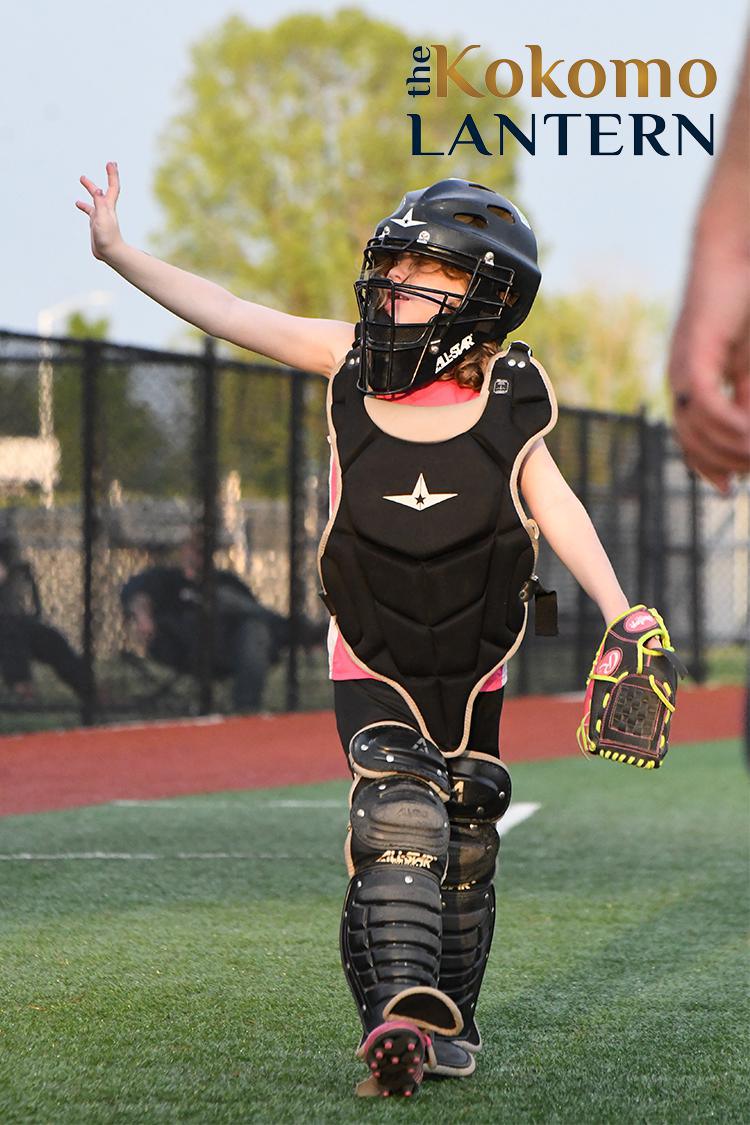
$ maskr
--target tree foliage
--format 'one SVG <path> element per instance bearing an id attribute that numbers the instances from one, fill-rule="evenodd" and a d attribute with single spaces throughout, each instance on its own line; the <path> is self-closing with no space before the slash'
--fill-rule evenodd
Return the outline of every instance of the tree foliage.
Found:
<path id="1" fill-rule="evenodd" d="M 452 157 L 412 157 L 409 111 L 423 115 L 425 134 L 447 149 L 468 111 L 489 136 L 493 123 L 491 99 L 480 103 L 457 92 L 446 99 L 407 96 L 405 79 L 415 65 L 411 52 L 418 43 L 429 44 L 435 36 L 415 37 L 357 10 L 342 10 L 331 16 L 298 13 L 263 30 L 234 15 L 194 47 L 180 111 L 164 128 L 154 187 L 166 221 L 156 240 L 156 251 L 185 268 L 215 279 L 239 296 L 301 315 L 356 320 L 352 283 L 359 272 L 363 247 L 378 220 L 396 207 L 404 192 L 452 175 L 489 183 L 503 193 L 513 190 L 514 157 L 490 162 L 471 146 L 459 145 Z M 251 491 L 280 496 L 286 488 L 288 388 L 226 371 L 221 380 L 220 445 L 224 467 L 237 468 Z"/>
<path id="2" fill-rule="evenodd" d="M 653 405 L 661 401 L 664 317 L 663 310 L 633 295 L 603 296 L 591 289 L 568 294 L 548 296 L 540 294 L 528 319 L 514 336 L 531 342 L 535 355 L 550 374 L 559 401 L 565 405 L 631 414 L 645 404 Z"/>
<path id="3" fill-rule="evenodd" d="M 163 212 L 164 226 L 154 238 L 157 252 L 188 269 L 218 281 L 239 296 L 301 315 L 356 320 L 352 284 L 360 268 L 362 249 L 376 222 L 395 207 L 404 192 L 451 175 L 485 183 L 514 197 L 515 148 L 502 158 L 481 156 L 471 145 L 459 145 L 452 156 L 412 156 L 409 112 L 422 114 L 427 148 L 448 149 L 466 113 L 471 113 L 484 137 L 496 134 L 495 101 L 470 98 L 453 88 L 447 98 L 407 96 L 405 79 L 414 67 L 413 47 L 435 41 L 429 30 L 417 37 L 359 10 L 346 9 L 329 16 L 311 13 L 292 15 L 267 28 L 254 27 L 238 14 L 230 17 L 194 47 L 179 110 L 163 129 L 154 189 Z M 654 318 L 638 299 L 608 300 L 584 293 L 541 299 L 522 331 L 549 370 L 564 403 L 617 410 L 633 410 L 646 398 L 653 361 Z M 238 469 L 247 491 L 281 496 L 286 488 L 288 389 L 270 377 L 248 378 L 240 373 L 224 372 L 221 379 L 220 442 L 223 469 Z M 521 123 L 519 107 L 506 101 L 502 109 Z M 471 64 L 478 70 L 490 60 L 476 51 Z"/>
<path id="4" fill-rule="evenodd" d="M 404 192 L 448 176 L 489 181 L 499 191 L 510 191 L 515 180 L 512 156 L 490 161 L 471 146 L 459 145 L 452 157 L 412 157 L 409 111 L 423 114 L 426 132 L 449 146 L 465 114 L 472 111 L 480 128 L 492 133 L 492 99 L 479 102 L 458 92 L 444 99 L 407 96 L 405 79 L 414 67 L 412 48 L 435 38 L 426 33 L 421 39 L 357 10 L 342 10 L 329 17 L 316 14 L 295 14 L 264 30 L 250 25 L 240 16 L 232 16 L 193 49 L 191 70 L 183 92 L 183 110 L 164 129 L 154 188 L 166 218 L 157 249 L 182 265 L 221 281 L 237 294 L 300 315 L 353 319 L 355 314 L 351 284 L 359 270 L 363 245 L 379 219 L 395 208 Z"/>
<path id="5" fill-rule="evenodd" d="M 164 493 L 189 491 L 193 485 L 192 476 L 181 470 L 174 445 L 170 442 L 162 420 L 149 403 L 135 392 L 135 373 L 127 364 L 107 362 L 106 351 L 98 372 L 94 429 L 100 473 L 99 486 L 104 489 L 113 480 L 119 481 L 123 488 L 135 493 Z M 82 373 L 78 355 L 73 358 L 65 351 L 62 360 L 54 363 L 54 430 L 61 447 L 61 489 L 66 492 L 79 490 L 82 484 Z M 89 319 L 78 311 L 70 316 L 64 333 L 71 339 L 106 341 L 109 331 L 109 318 Z"/>

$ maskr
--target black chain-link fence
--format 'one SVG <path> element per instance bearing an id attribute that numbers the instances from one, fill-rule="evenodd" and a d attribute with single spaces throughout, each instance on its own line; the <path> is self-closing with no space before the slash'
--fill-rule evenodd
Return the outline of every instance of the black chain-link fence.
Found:
<path id="1" fill-rule="evenodd" d="M 220 357 L 209 339 L 201 354 L 177 354 L 95 341 L 63 340 L 0 332 L 0 730 L 249 710 L 317 709 L 330 706 L 323 606 L 318 597 L 317 545 L 328 515 L 329 448 L 325 438 L 324 383 L 314 375 Z M 742 642 L 747 610 L 747 543 L 743 594 L 736 547 L 725 552 L 734 595 L 730 606 L 706 589 L 704 496 L 686 472 L 664 426 L 636 417 L 564 409 L 547 444 L 593 519 L 627 594 L 659 606 L 694 677 L 703 679 L 713 644 L 730 654 Z M 580 691 L 603 626 L 597 609 L 544 545 L 539 568 L 543 583 L 558 590 L 561 635 L 554 639 L 529 637 L 512 663 L 509 690 L 515 693 Z"/>

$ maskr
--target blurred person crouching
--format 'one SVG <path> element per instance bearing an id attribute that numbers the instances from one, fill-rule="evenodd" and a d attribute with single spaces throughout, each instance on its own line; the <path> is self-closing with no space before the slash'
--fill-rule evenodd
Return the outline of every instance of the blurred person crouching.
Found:
<path id="1" fill-rule="evenodd" d="M 85 697 L 87 680 L 84 663 L 59 630 L 43 621 L 43 611 L 36 581 L 30 564 L 22 558 L 18 540 L 13 533 L 5 532 L 0 537 L 0 674 L 4 683 L 20 700 L 29 701 L 34 697 L 32 662 L 36 661 L 50 666 L 59 678 L 82 699 Z"/>
<path id="2" fill-rule="evenodd" d="M 179 566 L 155 565 L 131 577 L 122 588 L 121 601 L 125 617 L 150 658 L 179 672 L 196 675 L 200 667 L 202 635 L 201 553 L 199 537 L 191 536 L 180 548 Z M 291 626 L 288 618 L 261 604 L 247 585 L 230 570 L 214 568 L 212 576 L 214 592 L 214 628 L 211 672 L 218 679 L 232 676 L 232 708 L 237 713 L 257 712 L 261 707 L 267 675 L 291 640 Z M 300 640 L 306 647 L 323 641 L 326 624 L 316 625 L 304 619 L 300 624 Z"/>

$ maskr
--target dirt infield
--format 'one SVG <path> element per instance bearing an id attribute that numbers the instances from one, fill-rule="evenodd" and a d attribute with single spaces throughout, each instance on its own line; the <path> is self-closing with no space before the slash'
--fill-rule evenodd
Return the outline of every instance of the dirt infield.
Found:
<path id="1" fill-rule="evenodd" d="M 177 723 L 40 733 L 0 738 L 0 815 L 45 811 L 125 799 L 151 799 L 220 791 L 311 783 L 349 776 L 331 712 L 188 721 Z M 510 763 L 578 754 L 574 734 L 581 713 L 581 698 L 527 697 L 506 702 L 500 732 L 503 758 Z M 683 689 L 673 731 L 672 744 L 740 737 L 744 691 L 737 687 Z"/>

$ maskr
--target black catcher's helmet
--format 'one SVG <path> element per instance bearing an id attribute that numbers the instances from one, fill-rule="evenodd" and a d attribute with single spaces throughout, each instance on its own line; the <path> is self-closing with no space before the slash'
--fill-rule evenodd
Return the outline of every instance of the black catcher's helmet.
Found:
<path id="1" fill-rule="evenodd" d="M 360 389 L 369 394 L 402 393 L 431 382 L 458 361 L 472 346 L 490 340 L 501 341 L 524 321 L 531 308 L 540 283 L 536 239 L 523 213 L 511 202 L 485 186 L 459 179 L 444 179 L 427 188 L 407 193 L 394 213 L 381 221 L 365 247 L 361 278 L 354 284 L 360 313 Z M 450 307 L 443 291 L 393 282 L 384 276 L 395 255 L 417 253 L 468 273 L 470 279 L 464 296 L 457 308 Z M 389 310 L 394 309 L 394 298 L 400 293 L 432 301 L 436 311 L 428 322 L 420 324 L 396 324 Z"/>

